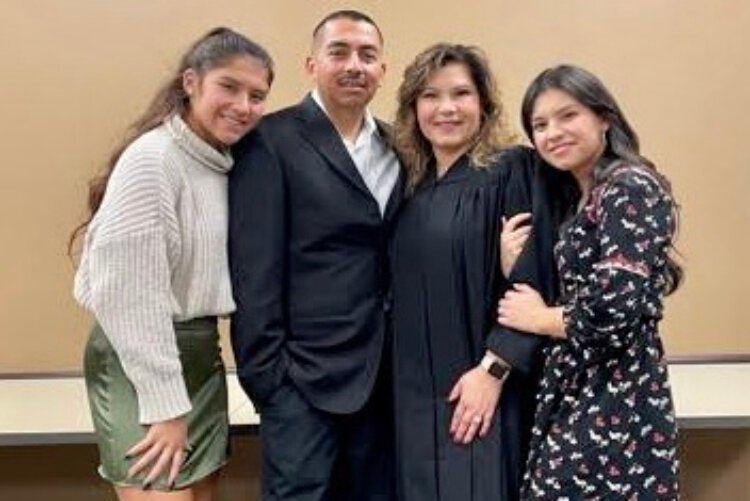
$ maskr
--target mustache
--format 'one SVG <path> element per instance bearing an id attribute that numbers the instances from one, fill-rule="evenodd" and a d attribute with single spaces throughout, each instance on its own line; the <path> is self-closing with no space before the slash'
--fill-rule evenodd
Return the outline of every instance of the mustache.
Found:
<path id="1" fill-rule="evenodd" d="M 346 84 L 350 84 L 363 85 L 366 83 L 366 79 L 364 73 L 360 71 L 347 71 L 346 73 L 340 76 L 337 80 L 339 83 Z"/>

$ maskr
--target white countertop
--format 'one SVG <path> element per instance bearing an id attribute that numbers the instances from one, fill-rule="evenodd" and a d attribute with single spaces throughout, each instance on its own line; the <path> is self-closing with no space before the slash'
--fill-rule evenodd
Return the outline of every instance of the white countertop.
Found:
<path id="1" fill-rule="evenodd" d="M 64 444 L 93 442 L 92 428 L 83 379 L 79 376 L 63 376 L 13 377 L 0 378 L 0 445 Z M 678 419 L 681 428 L 739 428 L 750 427 L 750 398 L 746 392 L 750 386 L 750 363 L 670 364 L 670 376 Z M 260 418 L 240 387 L 234 374 L 229 374 L 228 379 L 230 421 L 233 431 L 240 432 L 254 429 L 260 423 Z"/>

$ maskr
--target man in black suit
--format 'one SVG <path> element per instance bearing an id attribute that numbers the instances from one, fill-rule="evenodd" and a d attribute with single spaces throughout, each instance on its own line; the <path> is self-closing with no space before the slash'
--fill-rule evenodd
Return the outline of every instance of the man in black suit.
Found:
<path id="1" fill-rule="evenodd" d="M 363 13 L 346 10 L 327 15 L 314 30 L 312 48 L 306 66 L 315 88 L 301 103 L 270 115 L 235 148 L 236 163 L 230 179 L 230 259 L 237 310 L 232 319 L 232 339 L 240 383 L 262 413 L 263 500 L 384 500 L 393 498 L 388 355 L 386 325 L 389 292 L 387 244 L 389 230 L 401 195 L 399 164 L 387 141 L 384 128 L 366 109 L 384 77 L 383 42 L 379 27 Z"/>

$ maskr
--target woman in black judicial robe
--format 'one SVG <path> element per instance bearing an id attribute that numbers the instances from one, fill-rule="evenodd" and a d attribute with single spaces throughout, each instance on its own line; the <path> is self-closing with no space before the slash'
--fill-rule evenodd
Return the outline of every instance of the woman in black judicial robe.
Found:
<path id="1" fill-rule="evenodd" d="M 505 136 L 500 123 L 501 110 L 492 76 L 483 56 L 477 49 L 441 43 L 426 50 L 406 69 L 401 87 L 394 136 L 407 173 L 409 197 L 400 214 L 392 239 L 391 262 L 393 277 L 394 378 L 397 482 L 399 501 L 518 500 L 534 414 L 534 399 L 538 380 L 541 344 L 538 337 L 504 330 L 493 321 L 496 301 L 512 281 L 531 283 L 549 299 L 554 299 L 556 276 L 551 254 L 557 228 L 565 208 L 560 195 L 570 184 L 567 178 L 539 163 L 533 151 L 520 147 L 502 150 Z M 507 279 L 499 268 L 498 244 L 502 217 L 532 211 L 532 232 Z"/>

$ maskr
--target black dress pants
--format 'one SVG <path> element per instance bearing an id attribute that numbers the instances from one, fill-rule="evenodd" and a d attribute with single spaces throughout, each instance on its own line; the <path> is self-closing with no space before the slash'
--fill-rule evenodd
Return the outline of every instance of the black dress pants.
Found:
<path id="1" fill-rule="evenodd" d="M 333 414 L 312 407 L 287 378 L 262 408 L 261 435 L 263 460 L 262 501 L 390 501 L 395 499 L 393 473 L 393 431 L 388 388 L 381 378 L 369 400 L 361 410 L 351 414 Z"/>

